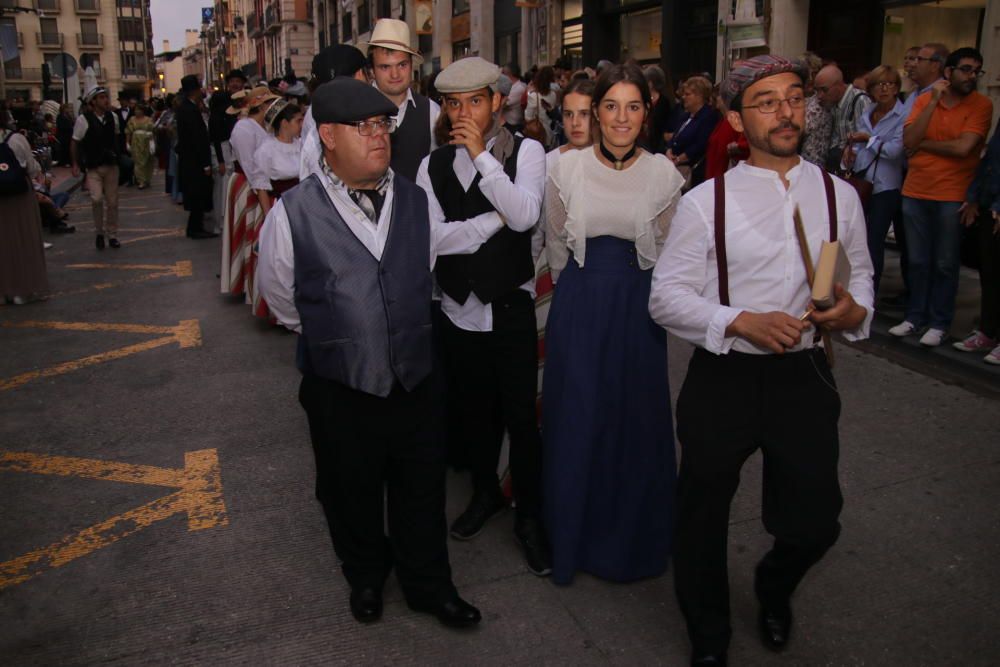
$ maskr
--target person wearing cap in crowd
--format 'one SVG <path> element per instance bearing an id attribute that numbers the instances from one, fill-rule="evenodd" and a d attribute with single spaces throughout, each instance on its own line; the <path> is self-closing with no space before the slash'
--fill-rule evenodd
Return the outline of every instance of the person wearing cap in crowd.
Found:
<path id="1" fill-rule="evenodd" d="M 298 396 L 307 414 L 316 461 L 316 494 L 324 509 L 337 555 L 351 590 L 350 609 L 359 622 L 373 622 L 382 616 L 382 586 L 394 567 L 409 607 L 433 615 L 450 627 L 469 627 L 481 621 L 480 611 L 460 598 L 452 581 L 447 546 L 445 508 L 445 450 L 438 436 L 441 402 L 432 376 L 431 301 L 434 262 L 440 254 L 473 252 L 504 224 L 493 210 L 461 224 L 429 219 L 427 197 L 422 190 L 390 168 L 390 140 L 397 106 L 370 85 L 340 75 L 314 92 L 312 109 L 324 150 L 323 168 L 283 195 L 269 214 L 260 239 L 259 286 L 278 322 L 299 333 L 297 362 L 303 376 Z"/>
<path id="2" fill-rule="evenodd" d="M 442 335 L 446 352 L 446 378 L 450 390 L 462 401 L 448 408 L 450 421 L 465 447 L 473 481 L 473 495 L 466 510 L 453 523 L 449 532 L 457 539 L 471 539 L 481 531 L 486 521 L 507 507 L 496 476 L 502 440 L 493 424 L 498 413 L 510 437 L 510 466 L 517 511 L 514 531 L 532 573 L 543 577 L 551 572 L 549 549 L 541 518 L 541 440 L 537 426 L 536 397 L 538 360 L 532 237 L 540 213 L 545 181 L 545 152 L 540 143 L 509 132 L 500 115 L 502 97 L 498 89 L 499 67 L 477 56 L 455 61 L 439 74 L 435 85 L 443 97 L 450 142 L 437 149 L 421 162 L 416 182 L 427 192 L 431 220 L 454 224 L 486 214 L 499 214 L 506 226 L 473 255 L 443 257 L 438 261 L 435 274 L 442 293 Z"/>
<path id="3" fill-rule="evenodd" d="M 223 228 L 221 283 L 222 292 L 234 295 L 246 294 L 246 302 L 251 304 L 252 282 L 251 260 L 258 225 L 266 213 L 262 212 L 270 185 L 268 178 L 258 170 L 254 157 L 257 149 L 268 135 L 264 125 L 264 117 L 270 104 L 277 98 L 267 86 L 256 86 L 235 102 L 226 112 L 241 116 L 234 127 L 230 137 L 234 160 L 233 171 L 227 190 L 227 204 Z M 234 105 L 245 100 L 240 107 Z"/>
<path id="4" fill-rule="evenodd" d="M 676 407 L 677 434 L 682 448 L 675 527 L 674 570 L 676 591 L 693 647 L 693 665 L 724 665 L 731 635 L 727 573 L 727 536 L 730 506 L 745 460 L 759 448 L 763 454 L 763 523 L 775 542 L 756 567 L 754 588 L 759 603 L 758 630 L 765 646 L 778 651 L 787 645 L 792 623 L 791 596 L 807 571 L 838 540 L 842 499 L 837 470 L 840 399 L 826 354 L 816 344 L 818 331 L 839 331 L 850 341 L 867 338 L 873 313 L 872 268 L 862 207 L 854 188 L 797 155 L 804 125 L 806 72 L 801 64 L 771 54 L 735 63 L 721 87 L 730 124 L 747 136 L 751 156 L 734 168 L 692 190 L 681 201 L 653 275 L 649 309 L 654 320 L 675 335 L 697 345 Z M 822 241 L 840 240 L 851 265 L 849 284 L 835 286 L 835 305 L 823 311 L 815 308 L 796 231 L 798 215 L 813 259 L 818 258 Z"/>
<path id="5" fill-rule="evenodd" d="M 415 69 L 424 62 L 419 52 L 413 49 L 409 28 L 404 21 L 386 18 L 377 20 L 369 42 L 359 46 L 367 51 L 368 59 L 376 87 L 397 105 L 396 130 L 392 136 L 392 170 L 411 180 L 415 180 L 420 163 L 437 145 L 434 138 L 434 129 L 440 114 L 440 105 L 411 89 Z"/>
<path id="6" fill-rule="evenodd" d="M 289 102 L 285 99 L 278 99 L 271 104 L 265 114 L 264 123 L 269 134 L 261 143 L 254 156 L 255 167 L 267 178 L 270 184 L 268 195 L 273 202 L 299 183 L 299 159 L 301 151 L 301 142 L 300 138 L 303 120 L 303 111 L 297 104 Z M 252 311 L 255 316 L 267 319 L 272 318 L 266 302 L 261 296 L 258 283 L 254 280 L 251 284 L 254 288 L 251 294 Z M 256 266 L 259 247 L 252 249 L 251 267 Z"/>
<path id="7" fill-rule="evenodd" d="M 341 44 L 324 48 L 314 56 L 312 63 L 312 78 L 310 82 L 310 91 L 314 94 L 318 87 L 336 77 L 351 77 L 368 84 L 368 76 L 365 68 L 366 62 L 364 54 L 354 46 Z M 311 110 L 304 115 L 301 135 L 303 139 L 300 157 L 299 178 L 304 179 L 314 172 L 320 172 L 323 155 L 322 147 Z"/>
<path id="8" fill-rule="evenodd" d="M 86 169 L 86 183 L 91 202 L 96 233 L 95 244 L 98 250 L 104 249 L 106 239 L 111 248 L 120 248 L 118 237 L 118 202 L 120 141 L 119 117 L 110 109 L 110 99 L 107 89 L 97 86 L 88 91 L 83 98 L 84 110 L 77 118 L 73 131 L 71 147 L 72 173 L 74 177 L 80 176 L 81 166 Z"/>
<path id="9" fill-rule="evenodd" d="M 239 69 L 233 69 L 226 76 L 224 89 L 214 92 L 209 101 L 209 135 L 212 146 L 212 164 L 215 177 L 213 185 L 213 210 L 215 214 L 214 227 L 212 231 L 221 232 L 224 217 L 226 188 L 228 181 L 227 174 L 232 171 L 233 155 L 230 138 L 233 129 L 238 119 L 236 115 L 227 113 L 227 109 L 233 105 L 232 95 L 244 90 L 247 82 L 246 75 Z"/>
<path id="10" fill-rule="evenodd" d="M 177 133 L 178 176 L 183 197 L 183 207 L 189 214 L 185 236 L 192 239 L 215 238 L 216 234 L 203 230 L 204 212 L 213 210 L 211 147 L 208 129 L 203 118 L 200 105 L 205 95 L 197 75 L 183 76 L 181 82 L 183 99 L 176 115 Z"/>

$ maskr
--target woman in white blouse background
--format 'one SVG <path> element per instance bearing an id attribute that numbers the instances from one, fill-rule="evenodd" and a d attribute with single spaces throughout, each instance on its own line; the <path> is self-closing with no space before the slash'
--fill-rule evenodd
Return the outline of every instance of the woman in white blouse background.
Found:
<path id="1" fill-rule="evenodd" d="M 669 561 L 674 480 L 676 471 L 667 369 L 666 335 L 650 318 L 647 308 L 652 272 L 684 180 L 665 156 L 644 152 L 636 143 L 651 106 L 650 93 L 638 66 L 616 65 L 604 71 L 593 92 L 593 117 L 600 134 L 593 148 L 563 152 L 551 171 L 546 190 L 546 249 L 551 269 L 558 278 L 547 324 L 543 414 L 545 519 L 553 549 L 553 581 L 569 584 L 577 570 L 615 581 L 627 581 L 663 574 Z"/>
<path id="2" fill-rule="evenodd" d="M 261 141 L 254 155 L 254 168 L 269 184 L 268 191 L 259 193 L 261 204 L 260 228 L 265 224 L 266 214 L 281 195 L 299 183 L 301 140 L 304 113 L 301 107 L 284 99 L 273 101 L 264 116 L 264 126 L 271 133 Z M 250 295 L 253 312 L 256 316 L 267 319 L 271 318 L 270 311 L 261 296 L 255 279 L 248 282 L 252 290 Z M 256 241 L 251 249 L 250 270 L 255 278 L 258 250 Z"/>

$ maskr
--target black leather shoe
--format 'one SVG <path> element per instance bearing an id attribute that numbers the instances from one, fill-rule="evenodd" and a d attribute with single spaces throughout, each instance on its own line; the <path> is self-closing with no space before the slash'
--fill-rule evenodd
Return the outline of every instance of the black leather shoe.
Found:
<path id="1" fill-rule="evenodd" d="M 487 521 L 507 508 L 507 502 L 498 489 L 487 492 L 482 492 L 474 494 L 467 508 L 453 523 L 450 530 L 451 537 L 461 540 L 469 540 L 477 536 L 482 530 Z"/>
<path id="2" fill-rule="evenodd" d="M 108 243 L 109 247 L 115 249 L 117 249 L 121 247 L 121 245 L 118 239 L 116 238 L 111 238 Z"/>
<path id="3" fill-rule="evenodd" d="M 99 250 L 103 250 L 105 247 L 105 239 L 103 234 L 97 234 L 95 242 L 96 248 Z"/>
<path id="4" fill-rule="evenodd" d="M 720 653 L 718 654 L 709 654 L 693 656 L 691 662 L 692 667 L 725 667 L 727 663 L 727 658 L 725 653 Z"/>
<path id="5" fill-rule="evenodd" d="M 414 611 L 431 614 L 437 617 L 442 624 L 454 628 L 468 628 L 477 625 L 481 620 L 481 614 L 478 609 L 456 595 L 447 601 L 436 603 L 416 603 L 408 602 L 408 606 Z"/>
<path id="6" fill-rule="evenodd" d="M 774 651 L 779 651 L 785 648 L 789 640 L 792 621 L 792 614 L 790 608 L 782 609 L 769 609 L 761 607 L 758 618 L 758 627 L 762 641 L 766 647 Z"/>
<path id="7" fill-rule="evenodd" d="M 356 590 L 352 590 L 350 597 L 350 606 L 352 614 L 356 620 L 362 623 L 370 623 L 380 619 L 383 611 L 383 603 L 381 591 L 371 587 L 367 587 Z"/>
<path id="8" fill-rule="evenodd" d="M 536 519 L 530 518 L 528 519 L 518 519 L 515 524 L 515 536 L 523 551 L 529 570 L 537 576 L 543 577 L 551 574 L 552 568 L 550 547 L 541 522 Z"/>

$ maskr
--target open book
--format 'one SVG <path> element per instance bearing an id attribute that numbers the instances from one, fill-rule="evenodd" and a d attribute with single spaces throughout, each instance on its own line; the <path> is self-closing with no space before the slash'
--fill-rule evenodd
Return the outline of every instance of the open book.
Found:
<path id="1" fill-rule="evenodd" d="M 832 242 L 823 240 L 816 268 L 812 291 L 812 300 L 818 309 L 824 310 L 833 306 L 836 301 L 834 287 L 839 282 L 846 290 L 849 284 L 851 273 L 851 265 L 840 240 Z"/>

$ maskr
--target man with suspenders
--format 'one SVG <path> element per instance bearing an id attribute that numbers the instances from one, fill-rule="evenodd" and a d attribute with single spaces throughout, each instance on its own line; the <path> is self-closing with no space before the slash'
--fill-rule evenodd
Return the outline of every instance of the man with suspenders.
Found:
<path id="1" fill-rule="evenodd" d="M 764 645 L 778 651 L 787 644 L 792 622 L 790 598 L 805 573 L 837 541 L 842 500 L 837 471 L 840 400 L 826 355 L 817 344 L 819 331 L 841 331 L 849 341 L 867 338 L 873 311 L 872 274 L 862 207 L 854 189 L 797 156 L 804 123 L 803 66 L 769 54 L 736 63 L 721 88 L 730 124 L 747 135 L 751 157 L 719 178 L 693 189 L 681 202 L 653 277 L 650 312 L 655 321 L 696 346 L 677 406 L 677 432 L 682 448 L 676 523 L 674 565 L 676 591 L 693 647 L 692 665 L 724 665 L 730 636 L 727 552 L 729 509 L 744 461 L 759 448 L 763 454 L 763 521 L 775 544 L 755 568 L 755 592 L 760 604 L 758 626 Z M 848 285 L 836 286 L 836 304 L 825 311 L 814 310 L 794 220 L 798 210 L 812 258 L 818 257 L 822 240 L 840 240 L 853 267 Z"/>

